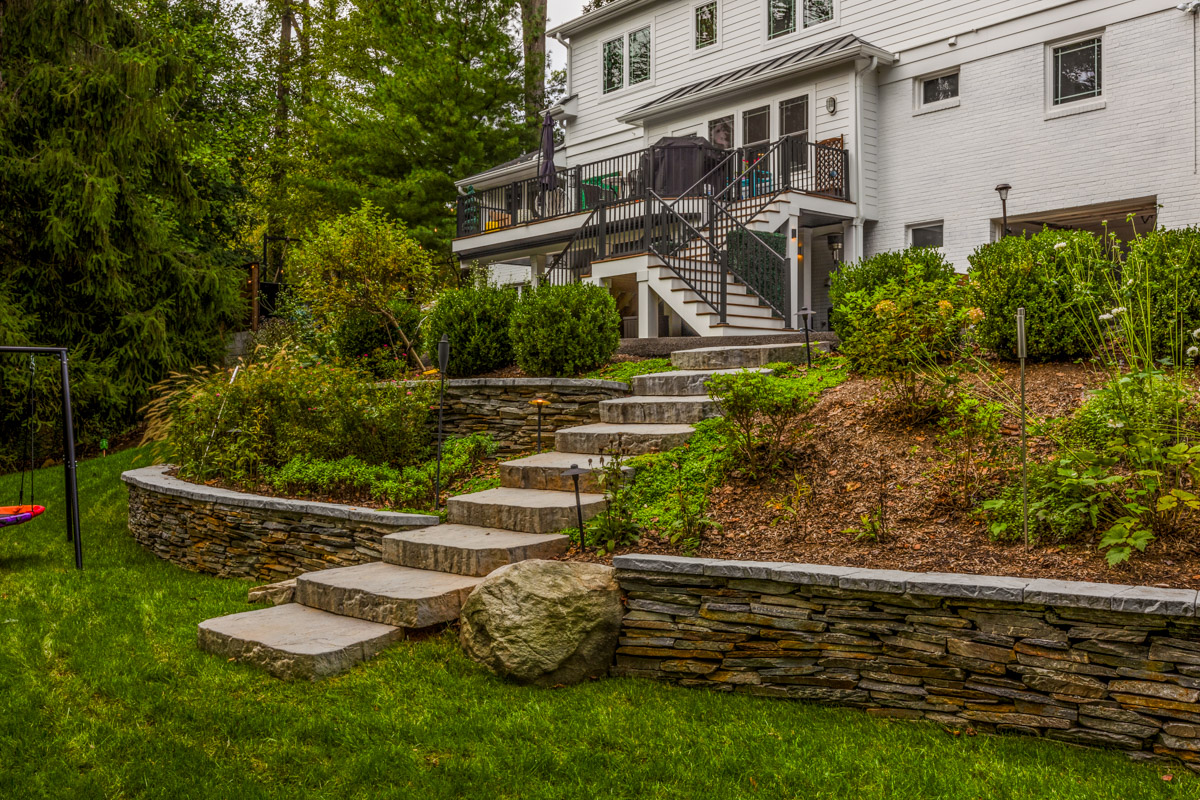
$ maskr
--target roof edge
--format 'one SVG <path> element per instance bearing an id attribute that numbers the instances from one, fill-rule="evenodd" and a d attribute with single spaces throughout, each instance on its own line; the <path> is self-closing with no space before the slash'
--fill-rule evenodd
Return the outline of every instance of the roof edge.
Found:
<path id="1" fill-rule="evenodd" d="M 591 28 L 610 17 L 618 15 L 629 9 L 651 4 L 654 0 L 616 0 L 616 1 L 592 11 L 584 13 L 547 31 L 547 36 L 554 38 L 560 35 L 571 35 Z"/>

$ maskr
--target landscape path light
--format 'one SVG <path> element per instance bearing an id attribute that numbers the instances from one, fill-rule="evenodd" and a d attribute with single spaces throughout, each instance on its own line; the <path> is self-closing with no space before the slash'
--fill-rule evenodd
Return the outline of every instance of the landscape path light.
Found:
<path id="1" fill-rule="evenodd" d="M 1002 224 L 1001 239 L 1008 235 L 1007 208 L 1007 197 L 1012 187 L 1008 183 L 1003 183 L 995 186 L 995 191 L 999 194 L 1002 204 Z"/>
<path id="2" fill-rule="evenodd" d="M 544 398 L 539 396 L 530 401 L 530 404 L 535 406 L 537 410 L 537 452 L 539 455 L 542 451 L 542 416 L 543 408 L 550 405 L 550 401 Z"/>
<path id="3" fill-rule="evenodd" d="M 578 464 L 572 464 L 570 469 L 563 471 L 562 475 L 572 478 L 575 496 L 580 543 L 580 553 L 584 551 L 586 544 L 582 510 L 579 479 L 581 475 L 589 474 L 592 470 L 580 468 Z"/>

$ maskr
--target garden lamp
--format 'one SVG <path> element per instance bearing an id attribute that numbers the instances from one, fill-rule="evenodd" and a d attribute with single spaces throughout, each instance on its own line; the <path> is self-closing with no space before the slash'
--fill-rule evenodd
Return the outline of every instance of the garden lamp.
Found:
<path id="1" fill-rule="evenodd" d="M 450 346 L 448 335 L 444 334 L 438 344 L 438 353 L 440 377 L 440 399 L 438 409 L 437 463 L 435 475 L 434 496 L 434 511 L 440 506 L 440 473 L 443 451 L 443 419 L 445 388 L 445 373 L 449 357 Z"/>
<path id="2" fill-rule="evenodd" d="M 1007 210 L 1007 197 L 1012 187 L 1008 183 L 1003 183 L 995 186 L 995 191 L 999 194 L 1002 204 L 1002 231 L 1001 238 L 1008 235 Z"/>
<path id="3" fill-rule="evenodd" d="M 563 471 L 561 474 L 572 478 L 576 502 L 577 516 L 580 539 L 580 552 L 584 550 L 586 545 L 581 502 L 579 480 L 581 475 L 587 474 L 592 471 L 588 469 L 582 469 L 576 464 L 572 464 L 570 469 Z"/>
<path id="4" fill-rule="evenodd" d="M 541 397 L 536 397 L 529 403 L 537 408 L 537 453 L 542 453 L 542 416 L 543 408 L 551 404 L 549 401 Z"/>

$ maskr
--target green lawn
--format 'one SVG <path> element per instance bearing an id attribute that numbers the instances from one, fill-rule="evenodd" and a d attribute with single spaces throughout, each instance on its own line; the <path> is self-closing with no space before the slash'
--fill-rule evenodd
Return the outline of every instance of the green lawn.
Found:
<path id="1" fill-rule="evenodd" d="M 1197 797 L 1200 783 L 1181 769 L 1132 765 L 1121 756 L 1010 737 L 952 737 L 934 725 L 879 721 L 853 711 L 681 689 L 645 681 L 612 679 L 556 691 L 507 686 L 464 658 L 450 635 L 398 646 L 345 676 L 316 683 L 290 684 L 198 652 L 195 625 L 205 618 L 246 609 L 246 583 L 191 574 L 148 555 L 132 542 L 125 528 L 126 499 L 118 473 L 147 460 L 144 452 L 130 451 L 81 465 L 85 572 L 75 572 L 63 531 L 61 492 L 42 491 L 51 511 L 33 523 L 0 532 L 0 797 L 329 798 L 742 798 L 1122 798 Z M 0 479 L 0 499 L 15 501 L 15 477 Z M 39 473 L 41 490 L 60 482 L 61 469 Z"/>

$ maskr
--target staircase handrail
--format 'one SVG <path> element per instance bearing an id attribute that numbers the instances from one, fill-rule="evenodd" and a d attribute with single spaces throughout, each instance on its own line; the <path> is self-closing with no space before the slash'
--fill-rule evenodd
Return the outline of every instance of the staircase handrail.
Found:
<path id="1" fill-rule="evenodd" d="M 722 196 L 732 188 L 740 185 L 742 180 L 757 168 L 762 162 L 786 143 L 790 142 L 795 136 L 795 134 L 785 134 L 764 152 L 731 181 L 725 188 L 714 197 L 719 203 Z M 785 176 L 786 179 L 790 180 L 790 176 Z M 734 149 L 733 154 L 739 152 Z"/>
<path id="2" fill-rule="evenodd" d="M 673 205 L 668 203 L 651 189 L 647 189 L 647 208 L 646 212 L 647 230 L 652 228 L 653 202 L 657 201 L 664 211 L 684 226 L 692 236 L 687 242 L 699 240 L 707 246 L 713 257 L 712 260 L 720 270 L 720 251 L 711 240 L 674 209 Z M 665 254 L 655 247 L 652 241 L 648 241 L 648 250 L 660 258 L 683 283 L 724 320 L 726 314 L 725 305 L 725 293 L 723 290 L 719 300 L 716 304 L 707 294 L 682 272 L 678 265 L 672 262 L 675 254 Z M 724 273 L 721 269 L 720 284 L 724 288 Z"/>
<path id="3" fill-rule="evenodd" d="M 598 206 L 592 209 L 588 216 L 580 226 L 574 233 L 562 250 L 556 255 L 553 261 L 547 268 L 544 276 L 548 281 L 552 273 L 559 268 L 568 251 L 574 246 L 579 238 L 593 221 L 594 218 L 603 206 Z"/>
<path id="4" fill-rule="evenodd" d="M 778 253 L 759 237 L 756 232 L 747 227 L 739 218 L 718 202 L 712 205 L 717 213 L 723 214 L 731 220 L 735 230 L 743 231 L 757 241 L 765 251 L 778 260 L 780 268 L 787 274 L 787 257 Z M 762 290 L 734 268 L 732 260 L 726 258 L 727 262 L 726 268 L 757 296 L 787 322 L 790 317 L 790 308 L 779 308 Z M 725 252 L 728 253 L 728 246 L 729 234 L 725 233 Z"/>

